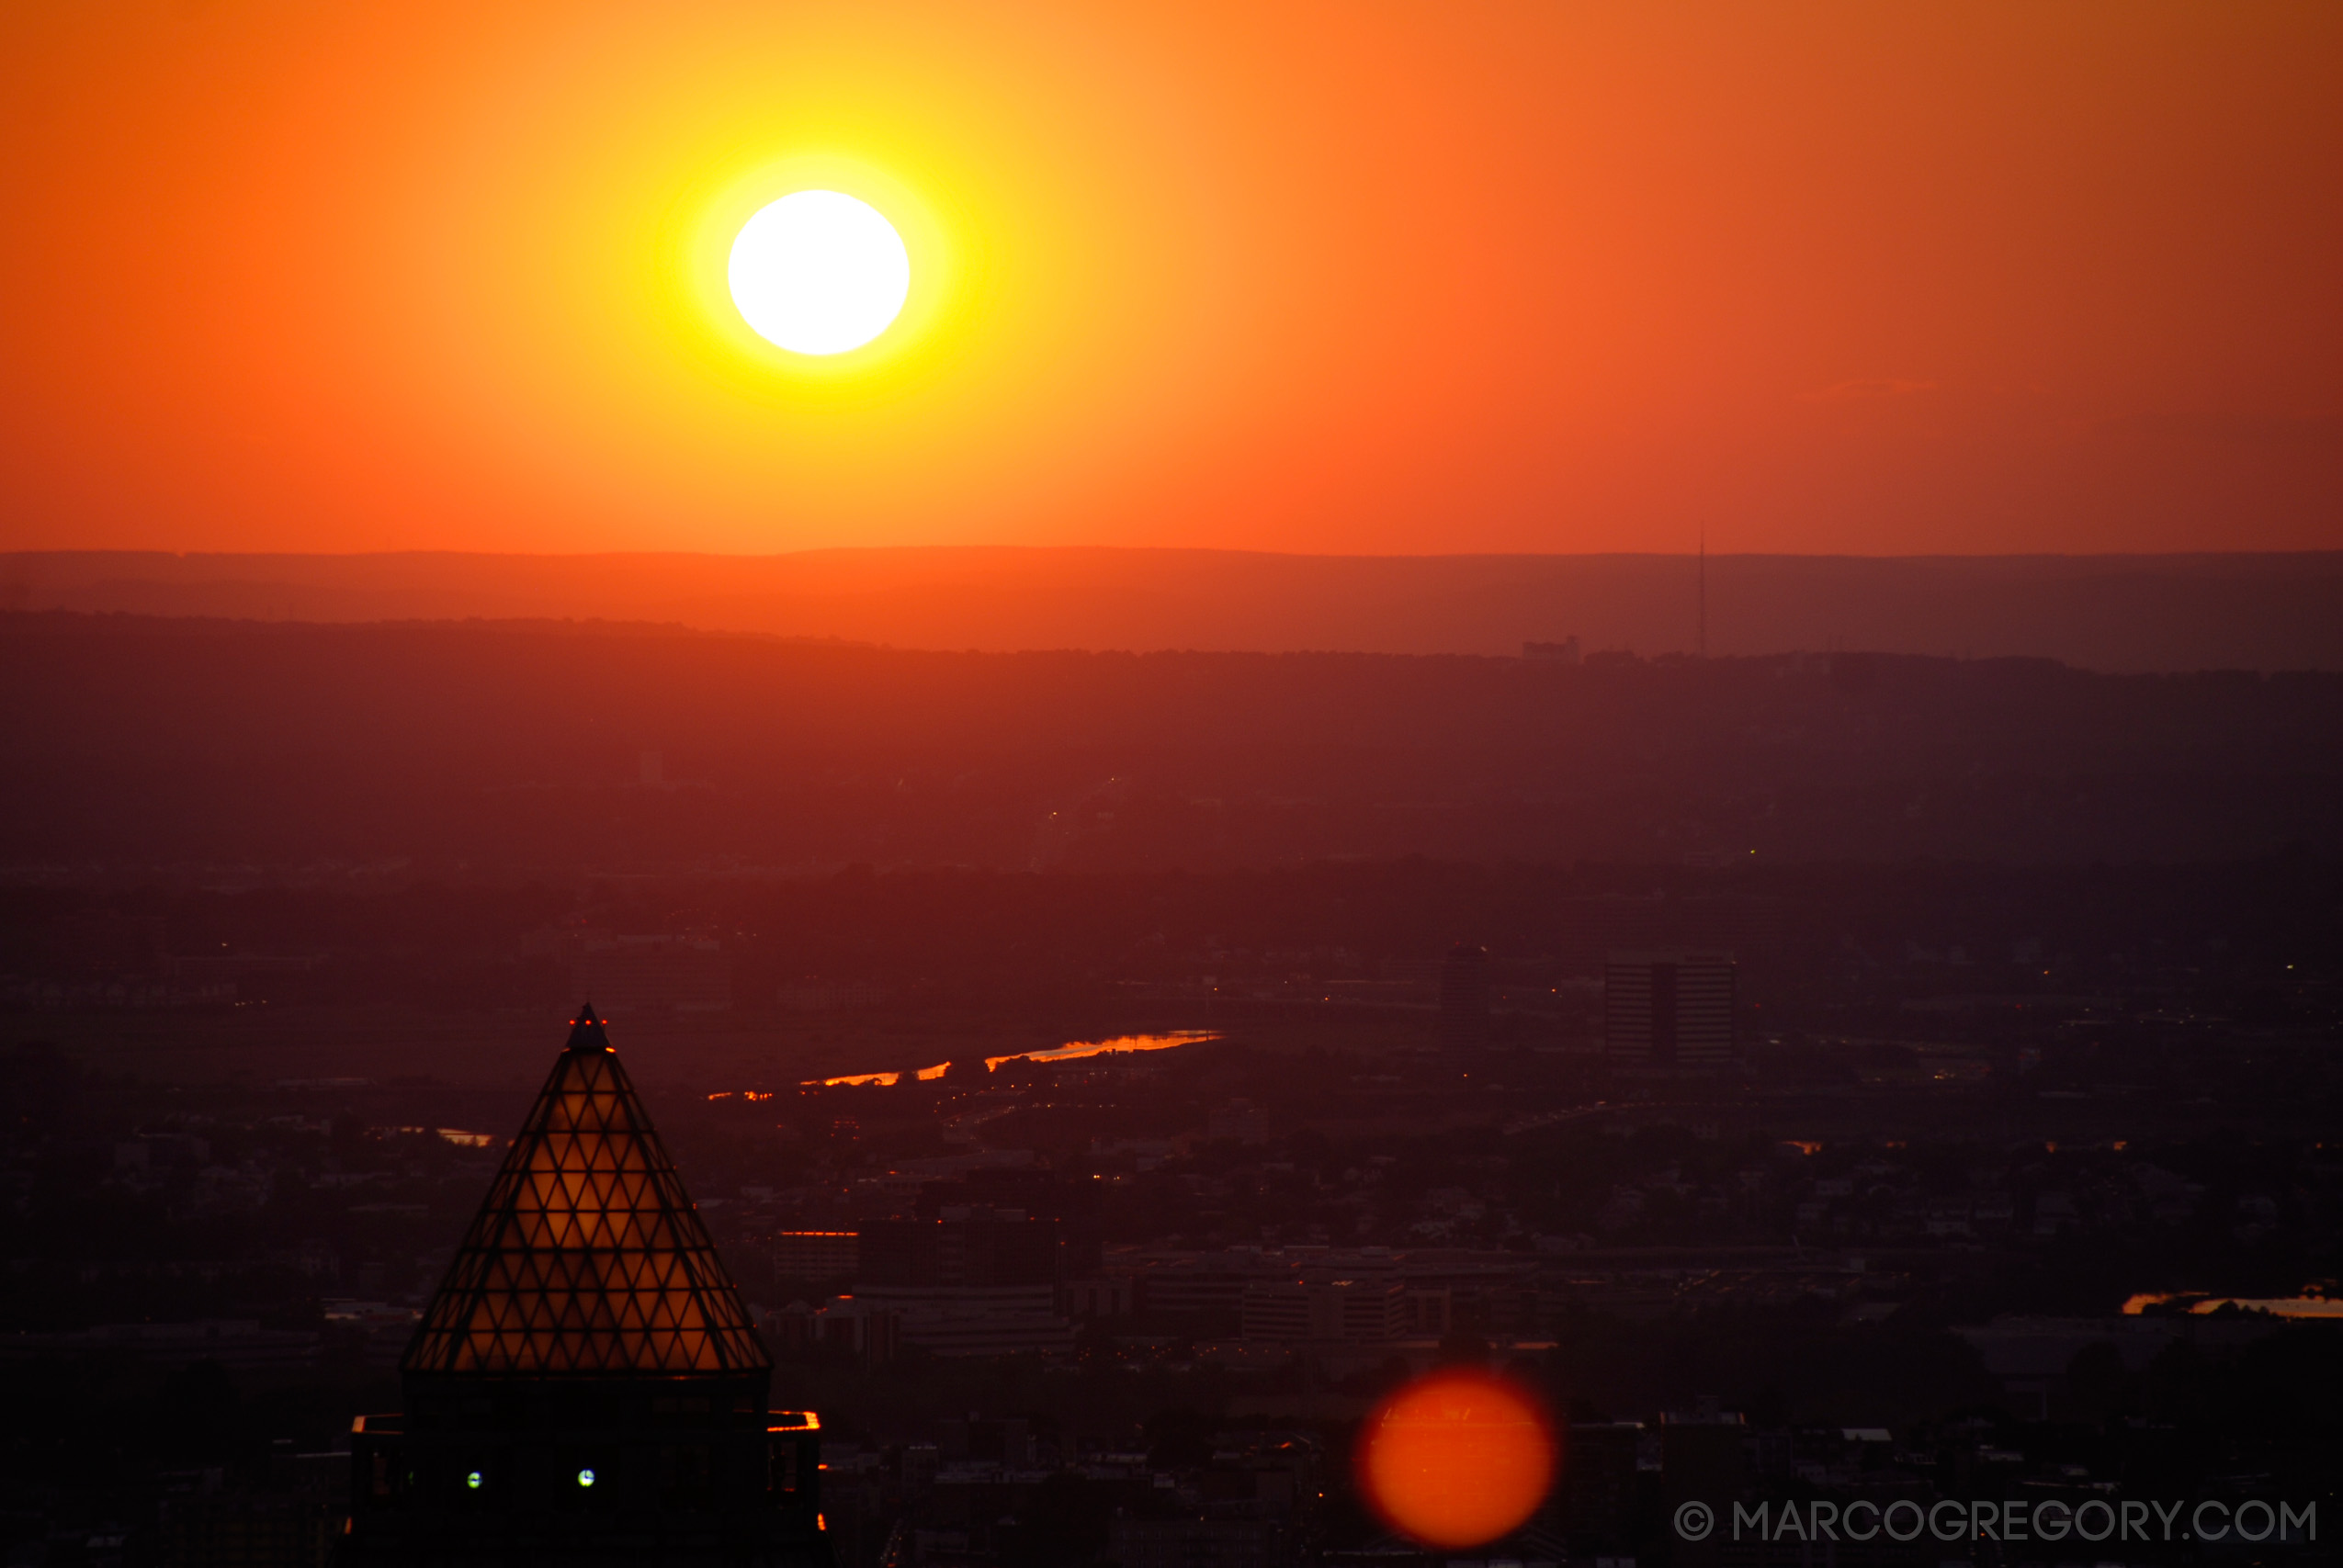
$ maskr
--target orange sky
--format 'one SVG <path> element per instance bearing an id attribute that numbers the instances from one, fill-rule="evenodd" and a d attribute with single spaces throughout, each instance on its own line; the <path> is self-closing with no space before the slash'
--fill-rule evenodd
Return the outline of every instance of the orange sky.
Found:
<path id="1" fill-rule="evenodd" d="M 2343 7 L 2333 5 L 1764 5 L 1088 3 L 549 4 L 86 3 L 9 7 L 0 28 L 7 331 L 0 336 L 0 548 L 776 550 L 853 543 L 1078 543 L 1371 552 L 1691 548 L 1871 552 L 2343 547 Z M 872 351 L 811 367 L 754 344 L 719 298 L 722 245 L 753 207 L 807 183 L 855 190 L 894 216 L 914 251 L 913 305 Z"/>

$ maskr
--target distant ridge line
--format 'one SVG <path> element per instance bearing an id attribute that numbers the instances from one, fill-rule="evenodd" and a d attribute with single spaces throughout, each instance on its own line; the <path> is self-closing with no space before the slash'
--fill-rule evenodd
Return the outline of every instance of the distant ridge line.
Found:
<path id="1" fill-rule="evenodd" d="M 2040 657 L 2101 671 L 2343 669 L 2343 551 L 1896 557 L 1693 554 L 1338 556 L 1104 547 L 936 546 L 809 550 L 753 557 L 648 551 L 553 556 L 416 550 L 342 555 L 66 551 L 0 553 L 0 609 L 319 622 L 604 620 L 913 649 L 1169 650 L 1518 654 L 1523 643 L 1577 637 L 1587 651 L 1692 652 L 1703 642 L 1717 656 L 1805 650 Z"/>

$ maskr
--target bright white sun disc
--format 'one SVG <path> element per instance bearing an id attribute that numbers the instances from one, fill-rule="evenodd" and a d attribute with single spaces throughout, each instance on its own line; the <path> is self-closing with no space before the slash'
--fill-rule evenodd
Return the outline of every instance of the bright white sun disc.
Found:
<path id="1" fill-rule="evenodd" d="M 785 197 L 758 210 L 741 230 L 731 248 L 728 269 L 730 292 L 741 316 L 760 336 L 786 350 L 810 355 L 836 355 L 864 345 L 885 331 L 900 311 L 910 287 L 910 261 L 901 239 L 882 214 L 855 197 L 833 191 L 802 190 Z"/>

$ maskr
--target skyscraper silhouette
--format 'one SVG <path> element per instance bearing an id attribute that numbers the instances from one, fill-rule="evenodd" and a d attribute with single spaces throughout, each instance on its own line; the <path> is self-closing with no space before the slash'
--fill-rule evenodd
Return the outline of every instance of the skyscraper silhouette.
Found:
<path id="1" fill-rule="evenodd" d="M 1733 1059 L 1736 969 L 1731 953 L 1714 952 L 1615 952 L 1609 954 L 1605 967 L 1605 1051 L 1615 1066 L 1671 1070 L 1711 1070 L 1726 1067 Z"/>
<path id="2" fill-rule="evenodd" d="M 767 1410 L 771 1363 L 647 1113 L 591 1007 L 584 1008 L 402 1360 L 404 1415 L 361 1417 L 354 1428 L 350 1560 L 363 1563 L 476 1565 L 613 1563 L 792 1565 L 831 1562 L 818 1507 L 819 1420 L 810 1413 Z"/>

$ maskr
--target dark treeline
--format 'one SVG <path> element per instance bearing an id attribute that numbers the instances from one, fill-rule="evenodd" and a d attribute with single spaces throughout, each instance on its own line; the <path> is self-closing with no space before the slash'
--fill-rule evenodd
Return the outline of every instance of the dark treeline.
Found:
<path id="1" fill-rule="evenodd" d="M 162 867 L 571 876 L 578 872 L 958 864 L 1017 868 L 1216 868 L 1347 857 L 1717 864 L 1826 860 L 2180 861 L 2338 845 L 2331 802 L 2343 793 L 2343 675 L 2103 676 L 2041 661 L 1854 655 L 1547 664 L 1492 658 L 1311 654 L 936 654 L 597 624 L 319 626 L 23 615 L 0 618 L 0 728 L 10 739 L 0 786 L 0 864 L 118 879 Z"/>

